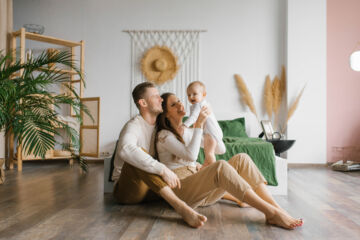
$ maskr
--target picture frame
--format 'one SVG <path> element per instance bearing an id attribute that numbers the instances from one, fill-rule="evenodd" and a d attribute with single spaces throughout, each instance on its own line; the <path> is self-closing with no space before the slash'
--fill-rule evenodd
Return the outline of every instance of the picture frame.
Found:
<path id="1" fill-rule="evenodd" d="M 262 120 L 261 123 L 262 129 L 264 133 L 266 140 L 271 140 L 273 139 L 273 135 L 274 131 L 270 120 Z"/>

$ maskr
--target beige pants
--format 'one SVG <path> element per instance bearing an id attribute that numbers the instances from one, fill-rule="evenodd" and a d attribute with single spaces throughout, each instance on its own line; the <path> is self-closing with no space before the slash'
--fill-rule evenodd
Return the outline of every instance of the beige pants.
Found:
<path id="1" fill-rule="evenodd" d="M 122 169 L 120 176 L 118 180 L 115 184 L 113 194 L 115 198 L 119 203 L 126 204 L 136 204 L 149 201 L 157 200 L 161 199 L 158 193 L 161 189 L 167 185 L 160 176 L 153 174 L 148 173 L 129 164 L 125 162 Z"/>
<path id="2" fill-rule="evenodd" d="M 181 188 L 173 189 L 176 195 L 190 206 L 194 208 L 200 206 L 205 206 L 210 205 L 218 201 L 227 192 L 231 194 L 238 199 L 242 201 L 246 192 L 250 187 L 255 190 L 262 183 L 268 184 L 252 160 L 247 154 L 241 153 L 234 156 L 227 162 L 223 160 L 219 160 L 212 164 L 197 172 L 196 170 L 190 167 L 183 167 L 173 170 L 181 180 Z"/>

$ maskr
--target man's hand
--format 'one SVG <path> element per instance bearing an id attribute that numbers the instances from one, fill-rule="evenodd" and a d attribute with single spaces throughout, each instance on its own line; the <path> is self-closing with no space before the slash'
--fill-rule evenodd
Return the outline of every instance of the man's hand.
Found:
<path id="1" fill-rule="evenodd" d="M 163 171 L 161 177 L 162 175 L 163 180 L 167 183 L 170 188 L 174 188 L 178 187 L 180 190 L 181 186 L 180 179 L 178 177 L 175 173 L 166 167 L 165 167 Z"/>

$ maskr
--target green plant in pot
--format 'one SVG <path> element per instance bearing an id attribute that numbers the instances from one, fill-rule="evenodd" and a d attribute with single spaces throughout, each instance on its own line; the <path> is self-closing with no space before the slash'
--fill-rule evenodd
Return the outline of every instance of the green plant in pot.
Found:
<path id="1" fill-rule="evenodd" d="M 0 51 L 0 131 L 5 131 L 6 134 L 12 133 L 17 140 L 17 144 L 22 146 L 22 150 L 24 154 L 32 154 L 36 157 L 40 157 L 44 158 L 47 151 L 55 148 L 56 143 L 61 144 L 64 150 L 71 151 L 71 157 L 79 162 L 80 166 L 83 171 L 87 172 L 87 163 L 79 154 L 80 144 L 78 131 L 68 124 L 60 119 L 57 109 L 59 109 L 65 104 L 69 105 L 74 111 L 76 121 L 81 122 L 80 109 L 91 117 L 87 108 L 83 106 L 77 93 L 71 88 L 69 75 L 53 68 L 47 67 L 55 64 L 76 71 L 82 82 L 83 77 L 71 57 L 71 53 L 66 51 L 62 52 L 56 52 L 50 55 L 45 51 L 38 56 L 28 59 L 26 63 L 20 63 L 20 61 L 13 61 L 10 54 L 4 55 Z M 67 143 L 57 142 L 56 136 L 61 136 L 58 129 L 64 129 L 66 134 L 71 141 Z M 50 89 L 60 85 L 66 88 L 66 92 L 72 94 L 60 94 Z"/>

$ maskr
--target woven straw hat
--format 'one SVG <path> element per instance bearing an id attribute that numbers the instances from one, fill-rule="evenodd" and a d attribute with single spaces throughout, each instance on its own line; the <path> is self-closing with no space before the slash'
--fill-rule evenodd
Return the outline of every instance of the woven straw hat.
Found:
<path id="1" fill-rule="evenodd" d="M 141 61 L 141 68 L 142 72 L 148 81 L 152 82 L 158 85 L 160 85 L 174 78 L 179 68 L 177 64 L 177 58 L 169 48 L 165 46 L 159 47 L 161 46 L 154 46 L 147 51 L 144 55 Z"/>

